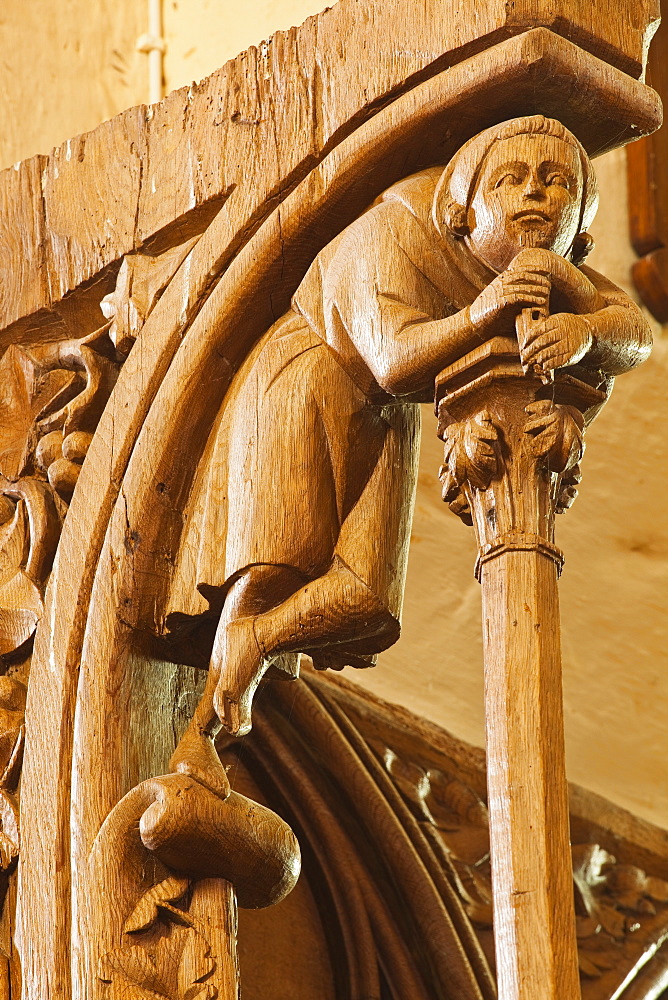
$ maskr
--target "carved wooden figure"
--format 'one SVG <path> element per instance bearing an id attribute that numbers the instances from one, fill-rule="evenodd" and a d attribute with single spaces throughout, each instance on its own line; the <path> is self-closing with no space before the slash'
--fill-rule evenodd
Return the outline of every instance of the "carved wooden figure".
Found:
<path id="1" fill-rule="evenodd" d="M 598 204 L 593 168 L 580 142 L 557 121 L 536 116 L 496 125 L 467 143 L 444 170 L 433 169 L 398 183 L 319 255 L 294 296 L 292 309 L 271 328 L 238 378 L 212 454 L 198 534 L 222 571 L 217 579 L 200 577 L 199 587 L 225 595 L 203 700 L 171 763 L 179 770 L 221 769 L 211 741 L 218 718 L 233 736 L 249 731 L 252 694 L 271 663 L 296 676 L 295 654 L 309 652 L 317 668 L 363 665 L 397 637 L 417 452 L 417 403 L 439 393 L 442 434 L 448 439 L 443 494 L 459 513 L 474 519 L 481 549 L 478 572 L 484 588 L 490 795 L 501 997 L 576 997 L 578 988 L 564 765 L 556 579 L 562 558 L 553 541 L 553 513 L 572 504 L 585 425 L 605 401 L 614 377 L 639 363 L 648 353 L 651 333 L 636 304 L 605 278 L 580 265 L 592 241 L 585 232 Z M 216 499 L 226 496 L 226 553 L 216 549 L 222 536 Z M 287 470 L 285 477 L 265 475 L 277 462 Z"/>
<path id="2" fill-rule="evenodd" d="M 462 149 L 448 178 L 449 210 L 460 217 L 460 237 L 483 266 L 498 273 L 481 297 L 490 310 L 478 327 L 484 343 L 436 376 L 440 432 L 446 442 L 446 462 L 442 471 L 443 495 L 457 513 L 475 526 L 479 547 L 477 574 L 482 584 L 489 800 L 499 993 L 502 998 L 578 997 L 579 987 L 571 875 L 563 734 L 557 578 L 564 558 L 554 544 L 554 514 L 569 507 L 576 496 L 584 428 L 606 400 L 615 376 L 637 365 L 649 352 L 652 336 L 639 308 L 618 288 L 581 264 L 589 242 L 586 230 L 597 205 L 593 168 L 578 141 L 557 122 L 536 118 L 489 130 Z"/>
<path id="3" fill-rule="evenodd" d="M 485 623 L 490 810 L 499 981 L 502 1000 L 575 997 L 578 991 L 562 745 L 554 516 L 575 498 L 585 427 L 606 399 L 613 379 L 646 356 L 649 336 L 640 312 L 620 290 L 583 265 L 597 190 L 589 157 L 656 129 L 661 117 L 657 97 L 640 79 L 657 12 L 654 0 L 642 0 L 632 22 L 624 5 L 487 1 L 484 5 L 403 0 L 342 0 L 331 10 L 151 111 L 133 110 L 69 146 L 5 174 L 0 184 L 11 276 L 3 309 L 2 472 L 0 654 L 13 677 L 2 691 L 8 719 L 2 781 L 2 866 L 11 872 L 17 853 L 16 791 L 23 747 L 23 686 L 29 674 L 18 881 L 10 873 L 3 928 L 16 926 L 20 952 L 8 945 L 8 983 L 27 1000 L 112 1000 L 136 995 L 181 1000 L 237 997 L 236 906 L 265 907 L 291 892 L 301 855 L 291 827 L 269 808 L 233 790 L 218 751 L 250 730 L 264 770 L 287 797 L 286 814 L 312 833 L 338 915 L 350 961 L 344 995 L 489 1000 L 494 990 L 489 964 L 449 880 L 455 876 L 444 851 L 420 827 L 348 719 L 298 683 L 299 657 L 308 652 L 316 668 L 368 667 L 399 635 L 421 403 L 437 400 L 445 500 L 477 530 Z M 402 845 L 392 885 L 409 904 L 420 960 L 392 929 L 381 893 L 322 797 L 316 766 L 300 758 L 340 755 L 350 795 L 369 795 L 368 824 L 391 862 L 394 843 Z M 491 917 L 487 887 L 477 916 Z M 252 705 L 260 684 L 267 709 Z"/>

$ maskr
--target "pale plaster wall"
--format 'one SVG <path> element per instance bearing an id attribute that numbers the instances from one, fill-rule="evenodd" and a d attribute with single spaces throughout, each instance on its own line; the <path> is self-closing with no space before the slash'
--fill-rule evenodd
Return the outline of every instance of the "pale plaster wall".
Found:
<path id="1" fill-rule="evenodd" d="M 612 401 L 589 432 L 581 496 L 574 508 L 559 520 L 559 541 L 568 558 L 561 585 L 567 742 L 569 778 L 668 828 L 667 754 L 668 706 L 665 603 L 668 592 L 668 532 L 665 504 L 668 445 L 666 440 L 668 341 L 659 339 L 652 359 L 639 372 L 619 379 Z M 0 139 L 0 166 L 43 150 L 147 98 L 146 57 L 135 52 L 135 39 L 146 29 L 145 4 L 132 0 L 98 0 L 94 15 L 88 0 L 61 0 L 60 4 L 5 0 L 0 15 L 0 48 L 4 129 Z M 403 704 L 474 743 L 483 743 L 482 676 L 479 588 L 471 573 L 475 554 L 473 535 L 441 504 L 437 479 L 442 450 L 433 433 L 433 418 L 426 406 L 420 479 L 410 561 L 403 636 L 395 648 L 382 655 L 378 669 L 349 676 L 380 696 Z M 164 0 L 166 90 L 202 78 L 240 50 L 322 9 L 316 0 Z M 599 244 L 591 263 L 627 288 L 632 254 L 627 235 L 625 157 L 620 150 L 597 162 L 603 206 L 593 229 Z"/>
<path id="2" fill-rule="evenodd" d="M 134 0 L 95 0 L 94 5 L 84 0 L 2 0 L 0 6 L 0 169 L 36 153 L 48 153 L 52 147 L 79 133 L 95 128 L 100 122 L 146 99 L 146 57 L 135 51 L 136 38 L 146 29 L 145 3 Z"/>
<path id="3" fill-rule="evenodd" d="M 618 379 L 610 402 L 588 432 L 580 496 L 572 509 L 558 518 L 557 540 L 567 556 L 560 586 L 568 778 L 605 796 L 653 822 L 668 828 L 668 662 L 667 649 L 668 547 L 667 488 L 668 339 L 655 324 L 655 349 L 649 361 L 635 372 Z M 403 634 L 398 644 L 380 657 L 376 671 L 354 676 L 364 687 L 430 718 L 479 746 L 484 742 L 482 659 L 479 587 L 472 574 L 475 546 L 472 534 L 440 502 L 437 474 L 443 451 L 433 433 L 434 419 L 429 407 L 424 407 L 420 476 L 407 583 Z M 592 230 L 598 244 L 589 262 L 631 293 L 630 270 L 634 255 L 628 239 L 625 153 L 620 149 L 596 161 L 602 205 Z"/>

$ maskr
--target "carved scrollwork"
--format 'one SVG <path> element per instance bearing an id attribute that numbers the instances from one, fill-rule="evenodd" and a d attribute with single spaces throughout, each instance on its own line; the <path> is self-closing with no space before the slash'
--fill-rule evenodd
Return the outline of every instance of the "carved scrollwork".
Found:
<path id="1" fill-rule="evenodd" d="M 15 483 L 5 482 L 0 498 L 0 657 L 9 657 L 24 646 L 32 637 L 43 612 L 42 594 L 54 556 L 60 531 L 60 516 L 50 485 L 36 480 L 22 479 Z"/>
<path id="2" fill-rule="evenodd" d="M 14 869 L 20 848 L 18 803 L 16 794 L 22 764 L 25 736 L 25 723 L 26 687 L 18 678 L 0 675 L 0 914 L 4 907 L 9 875 Z"/>
<path id="3" fill-rule="evenodd" d="M 87 336 L 25 346 L 11 345 L 0 359 L 0 658 L 12 655 L 31 639 L 43 612 L 42 597 L 60 535 L 61 526 L 97 425 L 122 365 L 143 324 L 171 277 L 196 241 L 192 239 L 159 255 L 132 255 L 123 260 L 114 291 L 102 299 L 101 308 L 108 322 Z"/>
<path id="4" fill-rule="evenodd" d="M 61 527 L 91 441 L 120 369 L 142 325 L 171 277 L 195 241 L 191 240 L 160 255 L 133 255 L 123 260 L 114 291 L 102 300 L 101 309 L 109 321 L 91 334 L 79 338 L 21 346 L 12 344 L 0 358 L 0 593 L 0 657 L 12 656 L 31 640 L 43 611 L 42 598 L 59 539 Z"/>
<path id="5" fill-rule="evenodd" d="M 0 403 L 0 655 L 5 661 L 27 649 L 43 612 L 43 594 L 59 540 L 62 522 L 97 423 L 117 377 L 119 363 L 105 327 L 85 338 L 23 347 L 12 345 L 0 360 L 0 381 L 3 387 Z"/>
<path id="6" fill-rule="evenodd" d="M 182 772 L 150 779 L 133 788 L 107 817 L 90 854 L 96 897 L 92 902 L 91 919 L 97 922 L 97 941 L 123 939 L 123 947 L 104 950 L 98 960 L 99 997 L 122 1000 L 129 996 L 165 1000 L 211 1000 L 229 990 L 228 967 L 223 946 L 234 949 L 228 933 L 221 935 L 220 928 L 206 929 L 205 916 L 214 907 L 224 908 L 223 897 L 234 889 L 240 906 L 259 909 L 279 901 L 295 886 L 300 870 L 300 851 L 292 830 L 275 813 L 235 792 L 222 795 Z M 110 896 L 118 897 L 116 915 L 123 917 L 119 925 L 109 918 L 102 901 Z"/>
<path id="7" fill-rule="evenodd" d="M 444 994 L 456 974 L 461 997 L 494 998 L 493 915 L 488 806 L 485 797 L 484 755 L 398 708 L 379 702 L 342 680 L 329 681 L 307 668 L 298 683 L 280 686 L 275 700 L 259 704 L 255 726 L 242 748 L 230 741 L 222 754 L 236 782 L 247 768 L 270 803 L 287 811 L 305 853 L 303 881 L 310 885 L 325 928 L 325 941 L 314 925 L 312 937 L 295 945 L 295 968 L 304 949 L 327 951 L 332 965 L 349 981 L 365 978 L 369 996 L 384 995 L 384 975 L 389 976 L 388 994 L 424 1000 Z M 668 887 L 654 872 L 665 870 L 665 860 L 645 851 L 648 876 L 632 862 L 638 848 L 628 842 L 628 817 L 623 819 L 625 833 L 605 828 L 614 821 L 614 808 L 583 794 L 587 805 L 582 818 L 575 795 L 572 813 L 574 881 L 583 1000 L 608 1000 L 616 996 L 643 1000 L 654 998 L 662 975 L 661 942 L 668 932 Z M 250 960 L 271 969 L 272 956 L 260 956 L 273 924 L 298 911 L 299 887 L 277 911 L 267 911 L 251 933 L 253 914 L 240 913 L 241 972 L 244 977 L 244 947 Z M 411 970 L 411 942 L 418 939 L 430 958 Z M 247 772 L 240 787 L 252 791 Z M 619 849 L 616 862 L 611 853 L 613 841 Z"/>
<path id="8" fill-rule="evenodd" d="M 642 982 L 642 971 L 666 938 L 668 922 L 668 881 L 647 874 L 635 865 L 621 863 L 608 851 L 596 843 L 575 843 L 572 848 L 579 966 L 584 996 L 610 997 L 622 980 Z M 489 836 L 487 808 L 474 789 L 459 779 L 436 768 L 428 768 L 373 740 L 374 748 L 397 789 L 415 814 L 431 842 L 441 846 L 441 856 L 469 918 L 481 934 L 491 932 L 493 919 L 491 874 L 489 862 Z M 641 989 L 637 996 L 646 996 Z"/>

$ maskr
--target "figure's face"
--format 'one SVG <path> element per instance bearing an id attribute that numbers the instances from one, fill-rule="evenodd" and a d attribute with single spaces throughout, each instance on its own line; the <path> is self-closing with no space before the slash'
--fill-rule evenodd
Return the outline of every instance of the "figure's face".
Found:
<path id="1" fill-rule="evenodd" d="M 470 239 L 476 251 L 497 271 L 504 270 L 520 250 L 526 247 L 541 247 L 565 256 L 578 232 L 583 184 L 582 169 L 578 153 L 572 145 L 553 136 L 538 134 L 527 134 L 496 142 L 484 161 L 471 204 L 470 224 L 471 228 Z"/>

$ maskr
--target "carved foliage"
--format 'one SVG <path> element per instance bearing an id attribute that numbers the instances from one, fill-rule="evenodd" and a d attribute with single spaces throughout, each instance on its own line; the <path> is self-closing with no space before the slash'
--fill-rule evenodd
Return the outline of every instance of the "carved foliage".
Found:
<path id="1" fill-rule="evenodd" d="M 493 477 L 498 476 L 502 468 L 502 458 L 498 431 L 488 410 L 483 410 L 470 419 L 449 425 L 444 431 L 445 453 L 444 463 L 439 473 L 444 501 L 448 503 L 451 510 L 463 519 L 467 524 L 472 524 L 469 505 L 464 492 L 464 486 L 479 490 L 487 489 Z"/>
<path id="2" fill-rule="evenodd" d="M 470 503 L 473 493 L 488 490 L 494 480 L 500 480 L 515 465 L 515 477 L 521 481 L 531 474 L 534 467 L 552 476 L 555 512 L 561 513 L 571 506 L 577 495 L 577 484 L 582 480 L 578 463 L 584 451 L 583 415 L 574 407 L 555 404 L 549 400 L 539 399 L 525 407 L 527 417 L 519 447 L 508 446 L 508 435 L 489 410 L 485 409 L 462 421 L 450 422 L 445 407 L 441 407 L 439 419 L 439 434 L 445 442 L 445 461 L 439 472 L 443 499 L 465 523 L 472 524 Z"/>
<path id="3" fill-rule="evenodd" d="M 616 858 L 598 845 L 575 845 L 573 849 L 577 931 L 581 974 L 590 979 L 601 979 L 614 970 L 642 965 L 642 958 L 650 958 L 655 949 L 666 937 L 666 922 L 668 918 L 668 882 L 649 876 L 635 866 L 617 863 Z"/>
<path id="4" fill-rule="evenodd" d="M 119 366 L 105 327 L 88 337 L 27 347 L 11 346 L 0 360 L 0 567 L 0 657 L 12 656 L 31 639 L 43 612 L 42 596 L 59 539 L 61 524 L 99 417 L 112 389 Z"/>
<path id="5" fill-rule="evenodd" d="M 402 711 L 379 705 L 344 682 L 323 680 L 307 671 L 295 685 L 277 685 L 277 706 L 267 701 L 258 706 L 256 724 L 244 745 L 244 760 L 251 754 L 262 789 L 270 788 L 294 818 L 307 861 L 305 873 L 321 906 L 331 963 L 348 982 L 363 978 L 373 990 L 380 975 L 382 995 L 423 1000 L 436 996 L 478 999 L 495 995 L 488 973 L 494 970 L 493 922 L 488 817 L 484 796 L 484 758 L 452 740 L 448 755 L 433 728 L 420 732 L 420 722 Z M 573 847 L 574 879 L 582 1000 L 602 1000 L 625 995 L 640 1000 L 656 997 L 662 961 L 656 947 L 668 934 L 668 883 L 621 862 L 596 843 L 580 842 Z M 456 930 L 456 948 L 445 928 Z M 228 747 L 230 762 L 239 748 Z M 411 942 L 420 941 L 418 950 L 411 953 Z M 436 912 L 440 921 L 428 922 Z"/>
<path id="6" fill-rule="evenodd" d="M 619 864 L 614 856 L 597 844 L 573 844 L 573 859 L 579 967 L 583 983 L 583 996 L 610 996 L 627 975 L 632 981 L 668 934 L 668 882 L 649 876 L 633 865 Z M 492 896 L 487 809 L 474 790 L 456 778 L 438 769 L 427 769 L 396 754 L 386 746 L 376 745 L 376 749 L 397 788 L 419 817 L 432 839 L 438 838 L 450 865 L 457 891 L 472 922 L 481 932 L 492 929 Z"/>
<path id="7" fill-rule="evenodd" d="M 106 954 L 99 962 L 98 977 L 107 987 L 109 1000 L 124 1000 L 131 995 L 136 1000 L 216 1000 L 218 988 L 207 981 L 217 968 L 211 956 L 211 950 L 198 920 L 188 911 L 187 898 L 190 888 L 190 879 L 170 877 L 145 893 L 126 922 L 124 930 L 125 945 Z"/>

